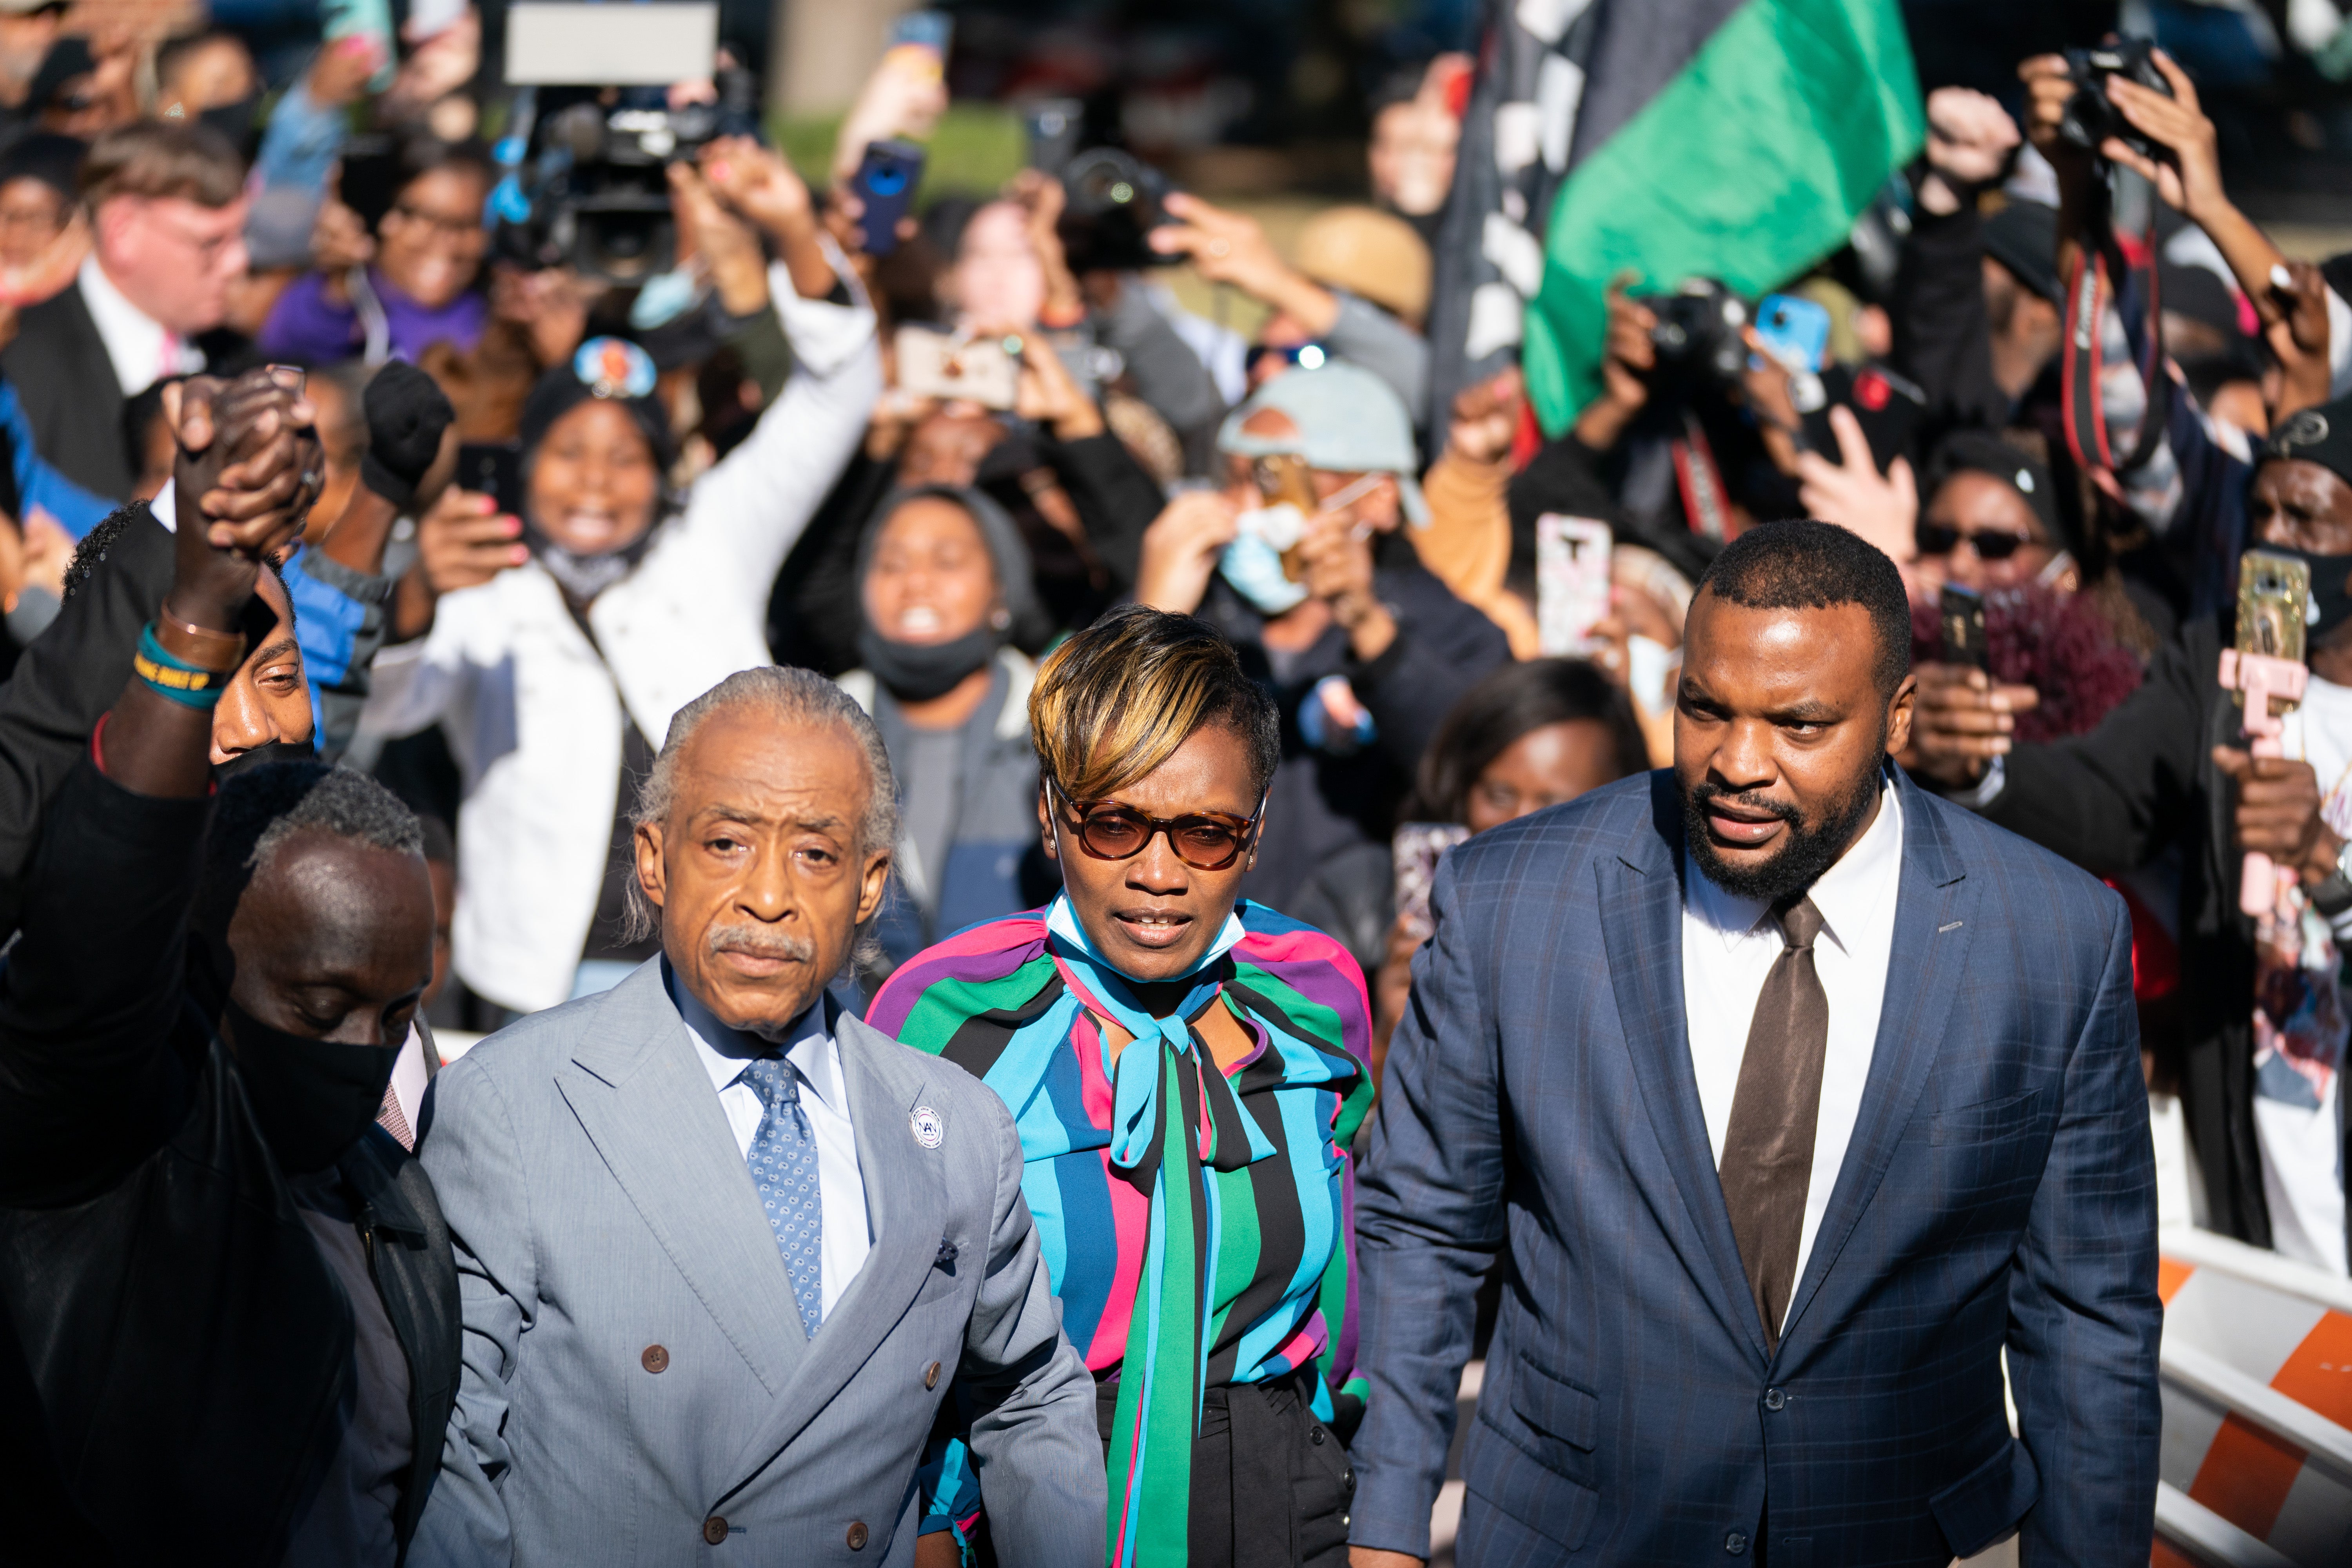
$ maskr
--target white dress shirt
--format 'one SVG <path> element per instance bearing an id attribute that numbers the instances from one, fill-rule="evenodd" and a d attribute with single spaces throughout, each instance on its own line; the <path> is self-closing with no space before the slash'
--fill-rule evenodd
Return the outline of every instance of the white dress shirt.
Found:
<path id="1" fill-rule="evenodd" d="M 101 338 L 124 397 L 131 397 L 168 375 L 192 374 L 205 368 L 205 355 L 194 344 L 152 320 L 123 296 L 105 275 L 94 252 L 83 261 L 77 279 L 84 302 Z"/>
<path id="2" fill-rule="evenodd" d="M 793 1025 L 782 1056 L 802 1082 L 801 1104 L 816 1142 L 822 1215 L 822 1312 L 828 1317 L 866 1259 L 871 1245 L 867 1208 L 837 1041 L 826 1027 L 825 1001 L 822 995 Z M 765 1109 L 761 1098 L 741 1076 L 750 1058 L 775 1054 L 774 1044 L 728 1028 L 671 976 L 670 990 L 731 1130 L 740 1156 L 747 1161 Z"/>
<path id="3" fill-rule="evenodd" d="M 1829 1018 L 1811 1181 L 1808 1185 L 1795 1276 L 1801 1280 L 1851 1139 L 1869 1073 L 1887 983 L 1903 845 L 1903 816 L 1896 790 L 1886 784 L 1873 826 L 1809 890 L 1824 924 L 1813 949 L 1816 970 L 1827 997 Z M 1735 898 L 1708 880 L 1686 854 L 1682 930 L 1685 1004 L 1689 1047 L 1714 1160 L 1719 1166 L 1755 1008 L 1769 974 L 1786 945 L 1763 900 Z"/>

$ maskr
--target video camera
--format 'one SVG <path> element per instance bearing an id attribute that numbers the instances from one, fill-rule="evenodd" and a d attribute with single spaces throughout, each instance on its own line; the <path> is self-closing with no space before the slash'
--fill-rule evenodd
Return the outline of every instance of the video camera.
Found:
<path id="1" fill-rule="evenodd" d="M 1065 208 L 1056 228 L 1072 271 L 1131 270 L 1171 264 L 1182 258 L 1156 252 L 1146 242 L 1150 229 L 1173 221 L 1164 208 L 1164 198 L 1174 188 L 1162 173 L 1121 149 L 1102 145 L 1074 152 L 1084 132 L 1084 106 L 1075 100 L 1045 100 L 1029 105 L 1024 112 L 1030 166 L 1059 178 L 1065 192 Z"/>
<path id="2" fill-rule="evenodd" d="M 718 63 L 717 5 L 709 0 L 630 5 L 525 2 L 509 12 L 507 80 L 524 89 L 516 99 L 512 125 L 497 151 L 509 174 L 492 201 L 499 253 L 532 267 L 566 266 L 589 278 L 622 286 L 638 285 L 674 265 L 677 239 L 665 169 L 670 162 L 691 158 L 716 136 L 756 132 L 758 88 L 748 68 Z M 714 82 L 718 101 L 670 105 L 670 84 L 705 79 Z"/>
<path id="3" fill-rule="evenodd" d="M 2145 158 L 2168 157 L 2168 152 L 2134 128 L 2107 95 L 2105 79 L 2116 75 L 2171 98 L 2172 87 L 2152 59 L 2155 45 L 2150 39 L 2126 37 L 2090 48 L 2069 48 L 2064 52 L 2070 76 L 2079 85 L 2063 110 L 2060 133 L 2067 141 L 2095 154 L 2108 138 L 2117 139 Z"/>

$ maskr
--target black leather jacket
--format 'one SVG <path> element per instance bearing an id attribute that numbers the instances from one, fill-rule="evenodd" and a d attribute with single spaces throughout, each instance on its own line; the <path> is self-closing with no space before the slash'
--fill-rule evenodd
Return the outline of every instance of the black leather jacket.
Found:
<path id="1" fill-rule="evenodd" d="M 188 997 L 183 975 L 185 930 L 210 805 L 134 795 L 83 761 L 54 801 L 28 883 L 24 933 L 0 970 L 0 1516 L 10 1520 L 10 1561 L 274 1564 L 332 1448 L 334 1408 L 352 1373 L 352 1308 L 310 1237 L 248 1108 L 233 1058 Z M 403 1552 L 436 1474 L 460 1357 L 457 1283 L 446 1230 L 423 1168 L 377 1129 L 341 1161 L 382 1302 L 409 1362 L 416 1452 L 396 1521 Z"/>

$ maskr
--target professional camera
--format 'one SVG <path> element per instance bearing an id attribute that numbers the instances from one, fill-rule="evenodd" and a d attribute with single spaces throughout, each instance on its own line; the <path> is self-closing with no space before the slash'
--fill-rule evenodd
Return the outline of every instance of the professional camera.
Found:
<path id="1" fill-rule="evenodd" d="M 1670 293 L 1635 297 L 1657 318 L 1650 334 L 1656 354 L 1656 376 L 1662 383 L 1737 384 L 1746 370 L 1748 353 L 1741 333 L 1750 321 L 1748 304 L 1716 279 L 1689 279 Z"/>
<path id="2" fill-rule="evenodd" d="M 1121 150 L 1101 146 L 1076 153 L 1058 173 L 1066 193 L 1066 205 L 1057 228 L 1072 271 L 1133 270 L 1181 259 L 1152 250 L 1145 240 L 1150 229 L 1171 221 L 1162 203 L 1171 187 L 1162 174 Z"/>
<path id="3" fill-rule="evenodd" d="M 2145 158 L 2168 157 L 2168 152 L 2135 129 L 2106 94 L 2105 78 L 2116 75 L 2170 98 L 2173 89 L 2152 58 L 2155 45 L 2147 38 L 2126 37 L 2091 48 L 2070 48 L 2064 51 L 2070 77 L 2079 85 L 2063 110 L 2060 132 L 2067 142 L 2095 153 L 2108 138 L 2117 139 Z"/>
<path id="4" fill-rule="evenodd" d="M 514 20 L 533 19 L 530 29 L 509 29 L 507 79 L 522 86 L 498 154 L 510 172 L 492 198 L 499 253 L 531 267 L 568 267 L 593 279 L 630 288 L 672 268 L 677 238 L 665 166 L 676 160 L 691 159 L 716 136 L 757 133 L 756 79 L 715 44 L 715 5 L 626 6 L 539 4 L 516 5 Z M 670 103 L 667 83 L 707 74 L 717 92 L 717 102 Z"/>

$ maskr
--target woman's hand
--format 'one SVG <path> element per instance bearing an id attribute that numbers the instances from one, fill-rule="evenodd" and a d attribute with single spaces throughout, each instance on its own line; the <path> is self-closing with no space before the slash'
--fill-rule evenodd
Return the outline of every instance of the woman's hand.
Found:
<path id="1" fill-rule="evenodd" d="M 397 643 L 415 639 L 432 628 L 439 596 L 488 582 L 499 573 L 523 564 L 530 558 L 518 517 L 499 512 L 493 498 L 451 486 L 418 521 L 418 559 L 397 584 L 388 640 Z"/>
<path id="2" fill-rule="evenodd" d="M 1237 510 L 1231 500 L 1217 490 L 1194 490 L 1177 495 L 1148 528 L 1141 542 L 1141 554 L 1135 595 L 1138 602 L 1166 612 L 1191 614 L 1198 609 L 1223 553 L 1238 534 Z"/>
<path id="3" fill-rule="evenodd" d="M 1370 526 L 1355 521 L 1349 514 L 1325 511 L 1309 518 L 1297 551 L 1305 573 L 1303 583 L 1310 595 L 1329 605 L 1333 620 L 1349 634 L 1352 655 L 1361 662 L 1378 658 L 1394 641 L 1398 629 L 1393 616 L 1377 595 Z"/>
<path id="4" fill-rule="evenodd" d="M 530 271 L 502 266 L 492 275 L 491 307 L 498 317 L 523 327 L 530 339 L 534 357 L 543 368 L 568 362 L 584 337 L 590 306 L 601 289 L 564 268 L 546 268 Z"/>

